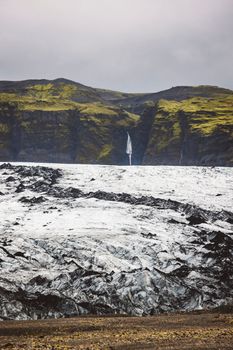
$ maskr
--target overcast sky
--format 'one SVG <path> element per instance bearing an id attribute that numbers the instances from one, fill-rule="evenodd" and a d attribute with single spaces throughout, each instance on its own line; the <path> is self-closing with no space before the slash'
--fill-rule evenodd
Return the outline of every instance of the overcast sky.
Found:
<path id="1" fill-rule="evenodd" d="M 92 86 L 132 92 L 152 92 L 179 85 L 211 84 L 233 89 L 233 0 L 0 0 L 0 80 L 19 80 L 37 78 L 51 78 L 63 77 Z"/>

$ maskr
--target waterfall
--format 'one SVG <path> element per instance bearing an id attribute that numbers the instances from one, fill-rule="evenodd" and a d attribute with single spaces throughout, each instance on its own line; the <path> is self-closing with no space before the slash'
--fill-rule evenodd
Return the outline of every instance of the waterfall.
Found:
<path id="1" fill-rule="evenodd" d="M 126 155 L 127 153 L 129 157 L 129 165 L 132 165 L 132 159 L 131 161 L 132 155 L 132 144 L 130 136 L 128 132 L 127 133 L 128 137 L 127 138 Z"/>

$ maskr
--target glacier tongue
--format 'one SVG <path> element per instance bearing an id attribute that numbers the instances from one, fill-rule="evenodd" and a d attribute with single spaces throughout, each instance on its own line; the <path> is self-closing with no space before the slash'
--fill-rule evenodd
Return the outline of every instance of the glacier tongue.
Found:
<path id="1" fill-rule="evenodd" d="M 165 311 L 186 310 L 214 307 L 233 300 L 233 255 L 232 168 L 164 167 L 116 167 L 112 166 L 46 165 L 18 164 L 0 164 L 0 264 L 1 268 L 0 283 L 0 319 L 23 319 L 57 317 L 85 314 L 127 313 L 133 315 L 147 315 Z"/>

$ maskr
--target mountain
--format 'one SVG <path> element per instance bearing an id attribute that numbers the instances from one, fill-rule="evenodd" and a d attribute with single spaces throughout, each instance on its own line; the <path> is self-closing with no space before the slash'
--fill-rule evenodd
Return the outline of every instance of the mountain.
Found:
<path id="1" fill-rule="evenodd" d="M 1 219 L 0 232 L 0 320 L 31 319 L 97 314 L 151 315 L 164 312 L 185 311 L 214 308 L 226 304 L 232 305 L 233 297 L 233 222 L 231 185 L 232 181 L 232 168 L 202 167 L 174 167 L 170 166 L 144 167 L 138 166 L 132 167 L 80 165 L 73 164 L 47 167 L 38 165 L 1 164 L 0 169 L 0 215 Z"/>
<path id="2" fill-rule="evenodd" d="M 156 93 L 144 94 L 132 94 L 88 87 L 72 81 L 61 78 L 54 80 L 29 80 L 17 82 L 5 81 L 0 81 L 0 161 L 30 161 L 72 163 L 127 164 L 127 157 L 125 151 L 127 131 L 131 134 L 133 145 L 133 164 L 210 165 L 233 166 L 233 91 L 213 86 L 181 87 L 176 87 Z"/>

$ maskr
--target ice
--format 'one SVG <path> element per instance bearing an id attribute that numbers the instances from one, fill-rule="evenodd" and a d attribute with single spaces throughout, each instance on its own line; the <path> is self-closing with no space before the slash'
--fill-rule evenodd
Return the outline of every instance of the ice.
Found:
<path id="1" fill-rule="evenodd" d="M 232 294 L 229 271 L 232 271 L 232 203 L 233 193 L 232 168 L 175 167 L 169 166 L 115 166 L 11 163 L 15 166 L 44 166 L 62 170 L 62 176 L 57 178 L 56 184 L 49 185 L 50 189 L 55 187 L 66 190 L 70 187 L 82 190 L 80 197 L 59 197 L 48 191 L 38 192 L 30 185 L 39 180 L 44 181 L 43 175 L 22 177 L 14 168 L 0 169 L 0 216 L 0 264 L 1 268 L 0 287 L 0 317 L 20 319 L 86 313 L 110 313 L 149 314 L 162 311 L 187 310 L 217 305 L 226 297 Z M 175 201 L 179 204 L 190 204 L 204 213 L 204 223 L 192 224 L 189 220 L 190 213 L 179 206 L 175 209 L 150 205 L 124 202 L 123 196 L 119 201 L 99 199 L 87 194 L 99 190 L 109 193 L 126 193 L 139 198 L 143 196 Z M 49 298 L 47 308 L 40 300 L 41 296 L 58 297 L 56 306 Z M 22 201 L 22 197 L 29 199 L 43 197 L 43 201 L 36 203 Z M 227 270 L 229 279 L 223 289 L 222 276 Z M 23 182 L 26 188 L 21 192 L 16 192 L 16 187 Z M 212 296 L 206 297 L 211 289 L 211 285 L 216 286 Z M 14 176 L 16 181 L 6 182 L 8 176 Z M 34 306 L 28 301 L 34 297 Z"/>

